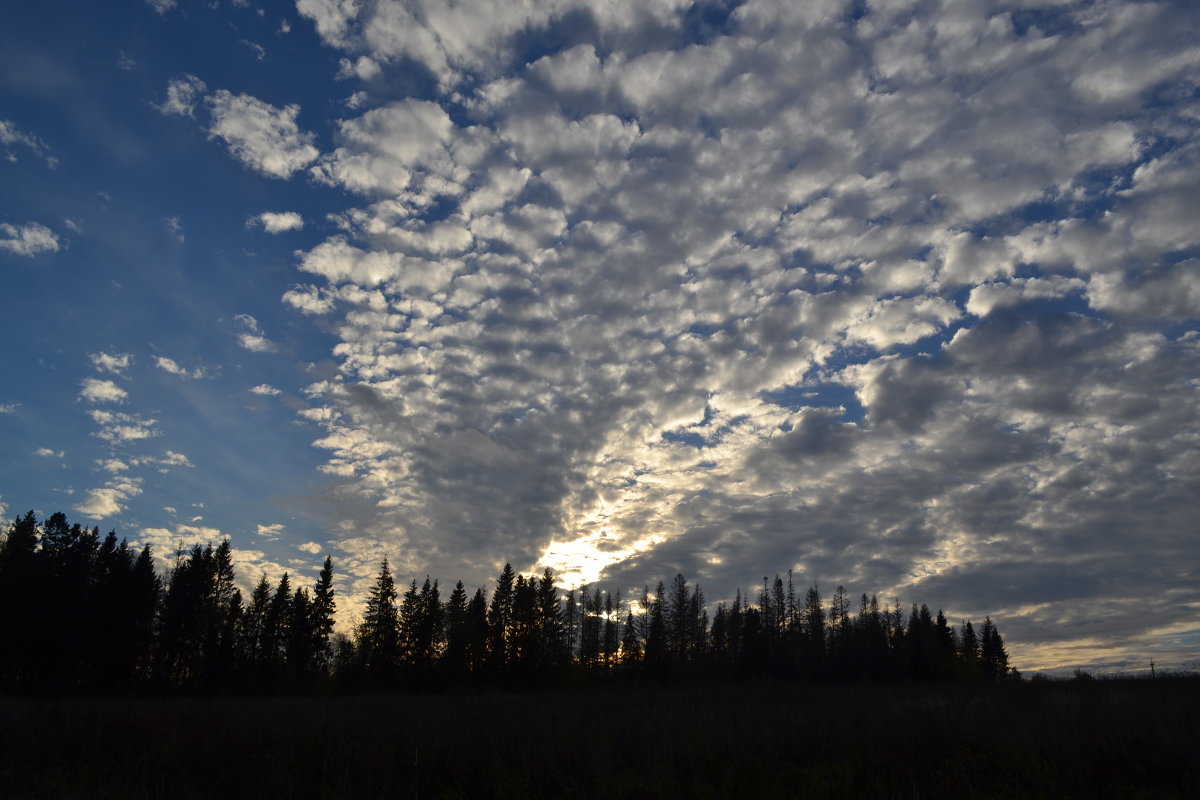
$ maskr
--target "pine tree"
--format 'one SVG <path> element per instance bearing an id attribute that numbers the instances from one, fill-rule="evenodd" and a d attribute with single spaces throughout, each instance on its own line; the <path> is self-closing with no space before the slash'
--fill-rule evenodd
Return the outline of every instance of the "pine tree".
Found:
<path id="1" fill-rule="evenodd" d="M 331 662 L 330 638 L 333 632 L 336 608 L 335 591 L 332 583 L 333 570 L 331 557 L 327 555 L 313 591 L 313 600 L 311 608 L 312 624 L 314 636 L 315 668 L 322 672 L 327 670 Z"/>
<path id="2" fill-rule="evenodd" d="M 446 635 L 446 646 L 440 662 L 444 674 L 452 681 L 461 680 L 468 673 L 468 600 L 464 585 L 460 579 L 456 584 L 445 605 L 444 612 Z"/>
<path id="3" fill-rule="evenodd" d="M 368 596 L 364 617 L 357 630 L 354 645 L 358 661 L 371 682 L 378 684 L 385 681 L 393 675 L 399 662 L 399 621 L 396 606 L 397 592 L 386 556 L 382 561 L 380 573 Z"/>
<path id="4" fill-rule="evenodd" d="M 971 620 L 964 620 L 962 624 L 959 648 L 959 660 L 964 677 L 971 678 L 981 674 L 981 656 L 979 642 Z"/>
<path id="5" fill-rule="evenodd" d="M 39 540 L 38 524 L 32 509 L 23 517 L 15 519 L 0 543 L 0 636 L 4 640 L 5 657 L 0 658 L 0 684 L 7 692 L 33 684 L 39 674 L 37 668 L 42 609 L 40 588 L 44 585 L 36 552 Z"/>
<path id="6" fill-rule="evenodd" d="M 668 627 L 666 622 L 664 608 L 666 604 L 664 584 L 659 580 L 654 597 L 650 602 L 648 614 L 649 622 L 647 635 L 645 641 L 645 664 L 652 675 L 664 676 L 668 670 L 671 653 Z"/>
<path id="7" fill-rule="evenodd" d="M 542 669 L 553 670 L 565 663 L 564 652 L 564 630 L 561 607 L 552 570 L 547 566 L 537 585 L 538 640 L 538 664 Z"/>
<path id="8" fill-rule="evenodd" d="M 665 612 L 665 620 L 668 632 L 668 650 L 674 660 L 681 663 L 687 661 L 690 656 L 689 618 L 691 614 L 691 593 L 686 578 L 680 573 L 673 579 Z"/>
<path id="9" fill-rule="evenodd" d="M 619 637 L 618 626 L 612 592 L 606 593 L 603 616 L 604 618 L 601 649 L 605 665 L 609 667 L 615 665 L 619 644 Z"/>
<path id="10" fill-rule="evenodd" d="M 488 661 L 493 669 L 501 673 L 509 662 L 514 595 L 515 574 L 510 563 L 506 563 L 499 577 L 488 611 L 487 621 L 488 625 Z"/>
<path id="11" fill-rule="evenodd" d="M 804 655 L 804 668 L 811 677 L 821 676 L 824 668 L 825 642 L 826 638 L 825 625 L 826 620 L 819 588 L 814 584 L 806 593 L 803 611 Z"/>
<path id="12" fill-rule="evenodd" d="M 482 587 L 476 589 L 467 610 L 467 663 L 471 673 L 478 673 L 486 663 L 488 635 L 487 614 L 488 602 L 484 591 Z"/>
<path id="13" fill-rule="evenodd" d="M 620 659 L 622 664 L 629 666 L 635 666 L 641 662 L 641 643 L 638 636 L 638 630 L 636 626 L 632 609 L 627 610 L 623 627 L 620 648 Z"/>
<path id="14" fill-rule="evenodd" d="M 1009 674 L 1008 661 L 1008 656 L 1003 640 L 994 624 L 988 615 L 981 627 L 979 634 L 980 655 L 979 660 L 980 669 L 984 678 L 992 680 L 997 680 L 1005 677 Z"/>
<path id="15" fill-rule="evenodd" d="M 291 607 L 292 598 L 289 575 L 285 572 L 281 577 L 267 609 L 263 622 L 262 645 L 263 665 L 269 676 L 277 678 L 286 662 L 288 641 L 290 637 Z"/>

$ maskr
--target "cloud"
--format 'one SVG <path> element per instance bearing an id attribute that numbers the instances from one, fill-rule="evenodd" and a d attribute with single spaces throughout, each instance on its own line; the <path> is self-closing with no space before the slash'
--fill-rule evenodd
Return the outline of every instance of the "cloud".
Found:
<path id="1" fill-rule="evenodd" d="M 7 403 L 3 404 L 0 404 L 0 414 L 12 414 L 16 413 L 16 409 L 21 405 L 18 403 Z"/>
<path id="2" fill-rule="evenodd" d="M 256 318 L 250 315 L 240 314 L 235 317 L 235 321 L 246 330 L 237 335 L 239 344 L 242 348 L 254 352 L 273 352 L 276 348 L 275 344 L 264 336 Z"/>
<path id="3" fill-rule="evenodd" d="M 128 397 L 127 392 L 118 386 L 111 380 L 91 378 L 86 378 L 81 383 L 80 397 L 92 403 L 121 403 Z"/>
<path id="4" fill-rule="evenodd" d="M 11 121 L 0 119 L 0 145 L 4 146 L 5 157 L 13 163 L 19 159 L 11 146 L 16 145 L 31 152 L 44 160 L 52 170 L 57 166 L 58 159 L 52 155 L 49 147 L 39 136 L 23 131 Z"/>
<path id="5" fill-rule="evenodd" d="M 158 108 L 163 115 L 169 115 L 193 117 L 196 104 L 200 101 L 207 89 L 206 83 L 194 75 L 186 75 L 173 79 L 168 84 L 166 98 Z"/>
<path id="6" fill-rule="evenodd" d="M 123 373 L 132 364 L 132 355 L 127 353 L 93 353 L 89 357 L 94 367 L 101 372 L 108 372 L 119 375 Z"/>
<path id="7" fill-rule="evenodd" d="M 256 529 L 256 535 L 270 539 L 277 539 L 285 533 L 285 527 L 281 522 L 267 525 L 259 524 Z"/>
<path id="8" fill-rule="evenodd" d="M 208 131 L 210 138 L 221 138 L 227 145 L 232 155 L 245 165 L 269 177 L 284 179 L 316 160 L 320 153 L 314 145 L 314 135 L 300 130 L 296 122 L 301 107 L 294 104 L 278 108 L 246 94 L 235 95 L 225 90 L 219 90 L 205 98 L 213 118 Z"/>
<path id="9" fill-rule="evenodd" d="M 147 5 L 157 14 L 161 16 L 174 9 L 177 5 L 177 0 L 145 0 Z"/>
<path id="10" fill-rule="evenodd" d="M 254 55 L 256 60 L 261 62 L 266 59 L 266 53 L 265 48 L 258 44 L 248 40 L 243 39 L 239 42 L 249 49 Z"/>
<path id="11" fill-rule="evenodd" d="M 154 462 L 164 467 L 177 466 L 192 467 L 192 464 L 186 455 L 171 450 L 167 450 L 164 456 L 155 460 Z"/>
<path id="12" fill-rule="evenodd" d="M 5 238 L 0 238 L 0 250 L 6 250 L 17 255 L 30 256 L 45 252 L 56 252 L 62 248 L 58 235 L 48 228 L 38 223 L 30 222 L 22 226 L 16 226 L 6 223 L 0 223 L 0 232 Z"/>
<path id="13" fill-rule="evenodd" d="M 249 391 L 255 394 L 263 396 L 276 396 L 281 394 L 281 390 L 264 383 L 252 387 Z"/>
<path id="14" fill-rule="evenodd" d="M 165 229 L 172 238 L 181 243 L 186 241 L 182 226 L 181 219 L 177 216 L 172 216 L 168 217 L 164 217 L 162 221 Z"/>
<path id="15" fill-rule="evenodd" d="M 102 427 L 95 435 L 99 438 L 112 444 L 152 438 L 162 434 L 155 426 L 158 420 L 143 418 L 139 415 L 99 410 L 93 410 L 88 413 L 97 425 Z"/>
<path id="16" fill-rule="evenodd" d="M 326 549 L 316 542 L 305 542 L 307 543 L 300 544 L 296 546 L 298 550 L 315 556 L 320 554 Z"/>
<path id="17" fill-rule="evenodd" d="M 35 455 L 46 457 L 52 457 L 60 459 L 64 458 L 65 452 L 61 450 L 57 451 L 42 446 L 34 451 Z"/>
<path id="18" fill-rule="evenodd" d="M 139 530 L 134 543 L 138 546 L 151 546 L 158 562 L 160 572 L 168 572 L 176 552 L 187 553 L 195 544 L 216 546 L 228 536 L 218 527 L 175 523 L 172 527 L 144 527 Z M 248 598 L 260 576 L 267 575 L 274 583 L 285 572 L 290 572 L 294 577 L 298 571 L 272 560 L 261 550 L 238 547 L 236 543 L 231 549 L 237 583 L 244 596 Z"/>
<path id="19" fill-rule="evenodd" d="M 304 419 L 347 511 L 333 537 L 354 587 L 367 587 L 384 552 L 402 569 L 484 581 L 507 559 L 625 588 L 682 570 L 718 599 L 762 577 L 736 570 L 795 569 L 800 579 L 946 605 L 951 616 L 1005 614 L 1025 657 L 1051 663 L 1047 621 L 1075 601 L 1127 585 L 1127 552 L 1148 553 L 1176 594 L 1153 608 L 1164 626 L 1180 621 L 1180 598 L 1198 601 L 1182 576 L 1197 568 L 1186 515 L 1200 491 L 1200 466 L 1188 446 L 1196 417 L 1197 329 L 1195 104 L 1190 79 L 1200 48 L 1171 32 L 1200 19 L 1177 6 L 1047 6 L 1035 25 L 1025 12 L 982 6 L 872 6 L 855 18 L 788 3 L 746 2 L 698 37 L 684 5 L 538 3 L 484 15 L 477 6 L 300 0 L 296 8 L 341 57 L 337 78 L 362 82 L 328 152 L 304 162 L 313 180 L 351 193 L 333 235 L 297 254 L 301 277 L 282 300 L 336 333 L 336 373 L 314 381 Z M 418 101 L 383 93 L 401 66 L 423 65 L 437 85 Z M 543 42 L 544 55 L 527 64 L 528 36 Z"/>
<path id="20" fill-rule="evenodd" d="M 160 369 L 174 375 L 189 379 L 199 379 L 206 376 L 205 370 L 201 367 L 197 367 L 189 371 L 170 358 L 160 356 L 155 358 L 156 366 Z"/>
<path id="21" fill-rule="evenodd" d="M 302 229 L 305 222 L 298 212 L 264 212 L 247 220 L 247 226 L 260 225 L 265 232 L 273 234 Z"/>
<path id="22" fill-rule="evenodd" d="M 141 495 L 143 491 L 140 479 L 130 478 L 116 478 L 101 488 L 90 490 L 84 500 L 75 506 L 75 510 L 94 519 L 103 519 L 120 515 L 125 508 L 124 504 L 132 498 Z"/>

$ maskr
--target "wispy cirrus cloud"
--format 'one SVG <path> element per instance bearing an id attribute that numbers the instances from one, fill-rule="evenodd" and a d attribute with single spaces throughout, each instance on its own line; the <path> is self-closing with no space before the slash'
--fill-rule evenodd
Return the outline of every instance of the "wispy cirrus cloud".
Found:
<path id="1" fill-rule="evenodd" d="M 46 165 L 52 169 L 57 166 L 58 160 L 52 153 L 46 142 L 34 134 L 23 130 L 11 121 L 0 119 L 0 145 L 4 145 L 4 155 L 12 163 L 18 160 L 17 151 L 22 150 L 27 151 L 45 161 Z"/>

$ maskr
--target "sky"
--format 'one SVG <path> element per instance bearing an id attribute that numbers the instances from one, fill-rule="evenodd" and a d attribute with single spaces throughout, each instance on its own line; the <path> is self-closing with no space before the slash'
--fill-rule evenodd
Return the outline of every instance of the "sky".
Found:
<path id="1" fill-rule="evenodd" d="M 351 624 L 386 555 L 401 584 L 426 576 L 491 588 L 503 562 L 632 595 L 680 571 L 714 603 L 792 569 L 797 583 L 943 608 L 951 621 L 992 615 L 1023 671 L 1178 669 L 1200 664 L 1200 6 L 1192 1 L 765 0 L 695 3 L 678 0 L 458 0 L 119 0 L 109 3 L 50 0 L 0 6 L 0 292 L 7 321 L 0 362 L 0 513 L 55 512 L 153 547 L 165 566 L 180 545 L 231 539 L 243 582 L 314 579 L 326 553 L 334 558 L 342 626 Z"/>

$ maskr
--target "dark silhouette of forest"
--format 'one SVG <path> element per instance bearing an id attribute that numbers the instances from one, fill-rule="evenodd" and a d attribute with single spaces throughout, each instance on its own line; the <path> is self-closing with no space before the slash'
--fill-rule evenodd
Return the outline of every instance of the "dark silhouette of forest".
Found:
<path id="1" fill-rule="evenodd" d="M 400 594 L 385 558 L 359 623 L 350 634 L 334 633 L 335 595 L 332 560 L 327 557 L 314 586 L 295 586 L 286 572 L 273 584 L 264 574 L 247 599 L 237 587 L 230 543 L 196 545 L 177 554 L 167 574 L 158 575 L 150 546 L 135 551 L 116 535 L 72 524 L 59 512 L 39 523 L 32 511 L 14 521 L 0 543 L 0 625 L 8 654 L 0 662 L 0 683 L 8 693 L 48 693 L 381 691 L 414 688 L 563 685 L 642 677 L 659 681 L 761 677 L 808 681 L 993 681 L 1020 676 L 1009 665 L 1004 640 L 989 616 L 977 629 L 968 619 L 956 628 L 922 604 L 904 612 L 897 599 L 889 608 L 863 593 L 854 604 L 840 585 L 826 604 L 816 586 L 798 593 L 791 575 L 764 580 L 753 600 L 739 592 L 731 603 L 718 603 L 710 618 L 703 591 L 680 575 L 629 601 L 592 586 L 562 593 L 549 569 L 539 576 L 520 575 L 506 563 L 490 595 L 481 587 L 470 593 L 460 580 L 444 599 L 438 580 L 414 581 Z"/>

